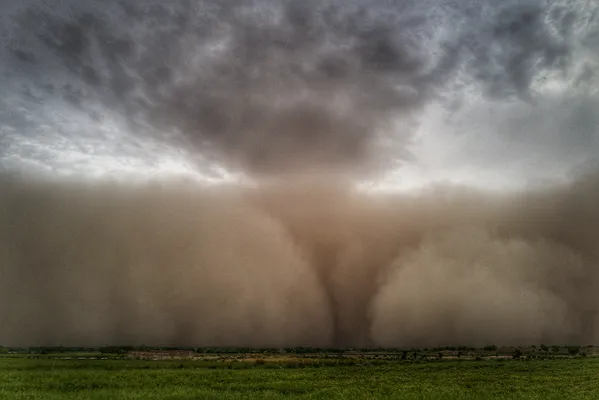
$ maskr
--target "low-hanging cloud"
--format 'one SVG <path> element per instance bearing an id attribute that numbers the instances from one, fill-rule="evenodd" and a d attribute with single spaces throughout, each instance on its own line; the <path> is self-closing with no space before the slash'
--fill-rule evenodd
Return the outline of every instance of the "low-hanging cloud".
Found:
<path id="1" fill-rule="evenodd" d="M 209 346 L 411 346 L 555 343 L 595 343 L 599 338 L 599 253 L 595 242 L 599 239 L 598 174 L 588 174 L 571 184 L 518 194 L 498 196 L 461 187 L 441 187 L 410 195 L 386 195 L 361 192 L 324 177 L 286 183 L 276 182 L 252 188 L 222 187 L 201 188 L 171 182 L 132 186 L 4 178 L 0 184 L 0 276 L 0 343 L 7 345 L 80 345 L 129 344 Z"/>

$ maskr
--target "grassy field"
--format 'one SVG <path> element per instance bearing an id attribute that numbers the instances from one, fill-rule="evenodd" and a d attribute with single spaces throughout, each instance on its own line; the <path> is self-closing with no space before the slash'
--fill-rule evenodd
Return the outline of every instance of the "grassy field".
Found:
<path id="1" fill-rule="evenodd" d="M 321 399 L 374 398 L 417 399 L 599 399 L 599 357 L 583 357 L 543 359 L 415 360 L 402 360 L 389 357 L 367 359 L 359 357 L 344 358 L 336 357 L 229 357 L 221 359 L 153 360 L 102 358 L 100 354 L 79 354 L 75 357 L 67 357 L 63 354 L 38 358 L 17 355 L 0 357 L 0 399 L 168 399 L 173 400 L 215 398 L 233 399 L 244 398 L 253 399 L 292 397 Z"/>

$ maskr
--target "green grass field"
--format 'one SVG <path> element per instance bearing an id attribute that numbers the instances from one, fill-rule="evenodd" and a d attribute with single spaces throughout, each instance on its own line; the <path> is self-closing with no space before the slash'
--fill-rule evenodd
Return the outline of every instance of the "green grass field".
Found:
<path id="1" fill-rule="evenodd" d="M 392 361 L 386 360 L 345 363 L 332 360 L 328 363 L 319 361 L 297 362 L 288 358 L 263 362 L 186 360 L 157 361 L 122 359 L 77 359 L 2 357 L 0 361 L 0 399 L 168 399 L 172 400 L 216 398 L 234 399 L 243 398 L 269 399 L 287 397 L 325 399 L 370 398 L 427 399 L 599 399 L 599 357 L 583 357 L 556 359 L 506 360 L 484 360 Z"/>

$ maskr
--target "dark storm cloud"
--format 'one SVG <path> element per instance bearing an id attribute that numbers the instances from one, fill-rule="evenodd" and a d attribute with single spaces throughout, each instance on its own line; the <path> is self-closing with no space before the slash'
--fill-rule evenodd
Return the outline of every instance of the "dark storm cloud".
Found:
<path id="1" fill-rule="evenodd" d="M 530 89 L 533 79 L 542 73 L 552 69 L 567 71 L 575 42 L 570 41 L 575 22 L 579 21 L 578 10 L 572 7 L 567 8 L 546 2 L 538 2 L 512 2 L 500 5 L 492 13 L 492 20 L 487 29 L 471 34 L 480 36 L 473 42 L 477 45 L 468 47 L 472 51 L 475 74 L 481 80 L 487 91 L 492 96 L 516 95 L 526 99 L 531 99 Z"/>
<path id="2" fill-rule="evenodd" d="M 574 4 L 538 1 L 502 2 L 397 1 L 393 2 L 287 1 L 217 2 L 213 1 L 137 2 L 123 1 L 58 2 L 54 4 L 30 1 L 12 10 L 6 42 L 12 70 L 33 71 L 52 91 L 39 94 L 38 98 L 62 96 L 63 100 L 84 110 L 99 101 L 125 115 L 138 131 L 182 130 L 184 138 L 174 145 L 189 146 L 221 163 L 253 173 L 270 174 L 287 170 L 324 167 L 354 172 L 372 172 L 406 159 L 416 111 L 433 100 L 446 100 L 458 73 L 465 71 L 493 97 L 517 96 L 530 101 L 532 82 L 549 70 L 568 71 L 577 42 L 574 33 L 576 27 L 591 20 L 587 10 Z M 381 143 L 390 138 L 394 140 L 393 151 L 384 152 Z M 587 47 L 592 45 L 592 28 L 583 38 Z M 390 129 L 391 120 L 400 118 L 399 128 Z"/>

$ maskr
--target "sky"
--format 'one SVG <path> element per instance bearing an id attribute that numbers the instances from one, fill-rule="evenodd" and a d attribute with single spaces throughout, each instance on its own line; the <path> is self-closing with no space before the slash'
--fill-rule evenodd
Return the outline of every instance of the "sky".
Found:
<path id="1" fill-rule="evenodd" d="M 124 344 L 239 346 L 408 346 L 596 343 L 599 339 L 599 207 L 599 92 L 599 0 L 173 0 L 0 0 L 0 227 L 0 278 L 0 334 L 0 343 L 7 345 Z"/>
<path id="2" fill-rule="evenodd" d="M 265 0 L 221 2 L 181 0 L 164 4 L 158 1 L 2 1 L 0 21 L 0 166 L 7 171 L 38 171 L 56 175 L 134 179 L 159 176 L 182 175 L 205 182 L 243 181 L 306 170 L 343 170 L 366 188 L 411 189 L 439 181 L 503 190 L 562 182 L 580 170 L 594 166 L 599 152 L 598 78 L 599 28 L 597 0 L 541 1 L 437 1 L 275 1 Z"/>

